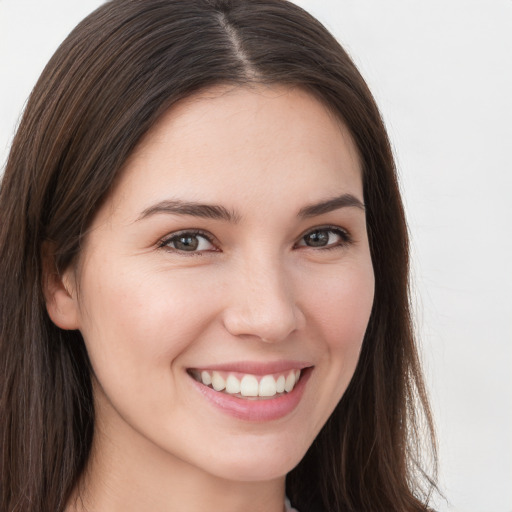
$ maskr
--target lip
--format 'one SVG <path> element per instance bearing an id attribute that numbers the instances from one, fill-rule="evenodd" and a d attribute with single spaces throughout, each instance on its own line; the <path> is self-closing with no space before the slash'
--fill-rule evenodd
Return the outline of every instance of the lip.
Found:
<path id="1" fill-rule="evenodd" d="M 301 370 L 313 366 L 311 363 L 298 361 L 293 361 L 281 361 L 262 363 L 248 361 L 244 361 L 201 367 L 195 367 L 194 370 L 201 371 L 217 371 L 250 374 L 260 376 L 290 371 L 291 370 Z"/>
<path id="2" fill-rule="evenodd" d="M 227 371 L 238 371 L 242 368 L 244 373 L 250 373 L 256 375 L 261 375 L 294 369 L 301 369 L 301 377 L 292 391 L 276 398 L 256 399 L 248 399 L 238 398 L 229 394 L 216 391 L 189 376 L 190 381 L 210 405 L 223 412 L 238 419 L 253 422 L 260 422 L 276 420 L 289 414 L 297 407 L 302 397 L 305 387 L 314 367 L 310 365 L 301 366 L 296 362 L 289 366 L 290 362 L 286 362 L 283 366 L 278 366 L 282 363 L 260 365 L 251 363 L 241 363 L 233 365 L 208 366 L 208 370 Z M 253 371 L 248 371 L 249 366 Z M 276 366 L 280 369 L 275 370 Z"/>

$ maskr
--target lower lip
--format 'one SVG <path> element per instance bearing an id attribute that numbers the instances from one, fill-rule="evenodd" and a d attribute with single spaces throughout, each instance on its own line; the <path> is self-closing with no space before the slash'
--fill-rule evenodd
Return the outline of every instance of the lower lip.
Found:
<path id="1" fill-rule="evenodd" d="M 259 422 L 275 420 L 284 417 L 293 411 L 299 403 L 303 394 L 306 385 L 313 367 L 303 370 L 299 381 L 291 392 L 282 395 L 275 398 L 257 399 L 245 399 L 235 397 L 226 393 L 218 392 L 190 377 L 191 381 L 206 399 L 213 405 L 227 414 L 239 419 L 248 421 Z"/>

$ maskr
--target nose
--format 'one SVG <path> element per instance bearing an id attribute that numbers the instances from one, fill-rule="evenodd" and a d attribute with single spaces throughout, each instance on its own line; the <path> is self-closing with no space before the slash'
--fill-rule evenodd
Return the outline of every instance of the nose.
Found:
<path id="1" fill-rule="evenodd" d="M 231 276 L 228 288 L 229 302 L 223 313 L 224 326 L 232 335 L 240 337 L 254 337 L 266 343 L 275 343 L 286 339 L 291 333 L 302 328 L 305 321 L 304 316 L 296 301 L 292 280 L 274 258 L 261 258 L 256 262 L 254 258 L 244 263 L 241 268 L 236 272 L 236 276 Z"/>

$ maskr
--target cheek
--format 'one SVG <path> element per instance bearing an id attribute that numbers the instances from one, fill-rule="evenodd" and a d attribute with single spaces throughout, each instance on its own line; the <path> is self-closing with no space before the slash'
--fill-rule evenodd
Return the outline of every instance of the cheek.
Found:
<path id="1" fill-rule="evenodd" d="M 310 316 L 321 331 L 330 351 L 354 351 L 358 355 L 366 329 L 372 308 L 374 295 L 374 276 L 370 260 L 358 264 L 348 265 L 338 271 L 333 272 L 322 281 L 321 285 L 308 287 L 309 291 L 308 300 Z"/>
<path id="2" fill-rule="evenodd" d="M 153 371 L 159 367 L 168 369 L 173 360 L 188 348 L 215 315 L 212 302 L 208 297 L 200 280 L 190 279 L 190 276 L 161 272 L 143 272 L 139 269 L 116 269 L 115 274 L 109 267 L 100 268 L 93 276 L 84 276 L 82 330 L 94 370 L 99 378 L 101 373 L 126 381 L 128 374 L 133 378 L 146 376 L 149 369 Z"/>
<path id="3" fill-rule="evenodd" d="M 346 264 L 333 266 L 309 281 L 303 281 L 305 296 L 302 309 L 307 312 L 308 328 L 308 337 L 317 356 L 317 373 L 311 387 L 313 407 L 304 413 L 310 428 L 307 440 L 311 442 L 326 422 L 345 392 L 353 375 L 358 362 L 360 351 L 373 304 L 374 290 L 374 277 L 370 259 L 354 261 L 352 265 Z"/>

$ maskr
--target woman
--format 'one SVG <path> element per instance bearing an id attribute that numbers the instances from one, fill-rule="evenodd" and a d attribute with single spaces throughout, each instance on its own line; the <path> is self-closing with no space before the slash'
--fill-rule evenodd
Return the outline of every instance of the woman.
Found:
<path id="1" fill-rule="evenodd" d="M 425 422 L 428 442 L 434 451 L 432 424 L 413 337 L 408 306 L 408 260 L 406 227 L 387 135 L 369 90 L 348 56 L 319 23 L 293 4 L 279 0 L 113 0 L 100 7 L 74 30 L 52 58 L 34 89 L 13 144 L 1 188 L 0 268 L 1 432 L 1 511 L 204 510 L 282 511 L 285 495 L 299 511 L 427 510 L 432 483 L 420 465 L 420 428 Z"/>

